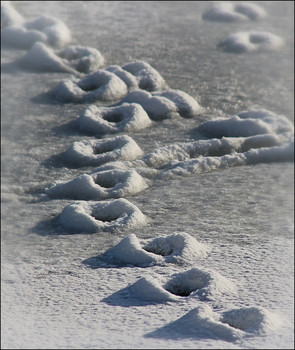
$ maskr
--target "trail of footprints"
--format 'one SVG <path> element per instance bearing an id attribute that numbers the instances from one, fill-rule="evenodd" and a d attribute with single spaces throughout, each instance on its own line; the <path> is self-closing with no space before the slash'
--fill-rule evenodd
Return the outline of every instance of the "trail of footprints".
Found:
<path id="1" fill-rule="evenodd" d="M 139 209 L 125 198 L 146 189 L 158 179 L 189 175 L 226 167 L 272 161 L 292 161 L 294 157 L 293 150 L 293 125 L 284 117 L 265 110 L 244 111 L 230 118 L 212 120 L 202 124 L 196 131 L 206 136 L 207 140 L 178 143 L 158 148 L 146 155 L 130 136 L 125 135 L 108 138 L 100 138 L 107 134 L 130 132 L 150 127 L 154 122 L 177 117 L 192 118 L 203 112 L 202 108 L 195 99 L 182 91 L 170 89 L 161 75 L 145 61 L 130 62 L 122 66 L 115 65 L 101 68 L 106 61 L 98 50 L 78 45 L 60 49 L 71 40 L 70 31 L 60 20 L 43 16 L 31 21 L 25 21 L 9 2 L 1 2 L 2 41 L 4 45 L 28 49 L 27 53 L 13 64 L 36 71 L 63 72 L 74 74 L 76 78 L 61 81 L 48 95 L 62 102 L 91 103 L 72 124 L 80 132 L 95 135 L 98 139 L 87 141 L 83 140 L 76 142 L 61 155 L 65 163 L 74 167 L 97 166 L 91 173 L 84 173 L 69 181 L 51 183 L 45 190 L 49 198 L 69 198 L 77 200 L 65 208 L 55 222 L 71 233 L 96 233 L 101 231 L 118 232 L 146 224 L 149 220 Z M 204 260 L 211 248 L 183 232 L 147 240 L 139 240 L 135 234 L 129 234 L 102 255 L 83 261 L 88 266 L 107 266 L 113 268 L 125 266 L 148 268 L 170 264 L 184 267 Z M 226 295 L 234 295 L 238 292 L 234 283 L 213 270 L 195 267 L 168 277 L 161 275 L 144 277 L 122 290 L 129 298 L 145 303 L 179 302 L 185 298 L 194 298 L 198 301 L 215 301 Z M 197 307 L 176 321 L 145 336 L 150 337 L 160 337 L 171 332 L 194 337 L 205 332 L 209 336 L 215 336 L 226 340 L 233 341 L 248 334 L 258 334 L 272 330 L 277 326 L 274 315 L 262 308 L 250 307 L 235 309 L 220 313 L 212 310 L 207 304 L 199 303 Z M 276 49 L 282 45 L 282 40 L 270 33 L 252 31 L 234 34 L 220 43 L 217 47 L 225 51 L 238 53 Z M 203 16 L 203 20 L 224 22 L 243 21 L 256 21 L 266 16 L 264 10 L 257 5 L 245 2 L 235 3 L 216 3 Z M 97 107 L 96 101 L 110 102 L 121 100 L 107 107 Z"/>

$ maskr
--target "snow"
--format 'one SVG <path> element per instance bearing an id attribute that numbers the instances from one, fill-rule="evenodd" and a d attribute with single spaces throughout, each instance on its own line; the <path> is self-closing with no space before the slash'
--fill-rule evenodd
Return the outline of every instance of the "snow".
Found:
<path id="1" fill-rule="evenodd" d="M 253 3 L 247 2 L 222 2 L 213 4 L 203 15 L 202 17 L 204 20 L 221 22 L 234 22 L 250 20 L 255 21 L 259 20 L 265 17 L 266 13 L 264 9 L 258 5 Z"/>
<path id="2" fill-rule="evenodd" d="M 145 267 L 151 265 L 168 263 L 187 264 L 201 258 L 206 257 L 210 248 L 199 242 L 192 236 L 184 232 L 180 232 L 162 237 L 157 237 L 153 239 L 145 240 L 139 240 L 135 234 L 131 234 L 125 237 L 117 244 L 104 253 L 103 257 L 111 264 L 120 266 L 125 265 L 129 265 Z"/>
<path id="3" fill-rule="evenodd" d="M 15 14 L 8 18 L 13 18 L 13 22 L 17 22 L 17 24 L 13 24 L 8 26 L 1 31 L 1 40 L 3 45 L 7 45 L 13 47 L 21 49 L 28 49 L 33 46 L 34 43 L 39 42 L 47 43 L 48 45 L 56 47 L 61 47 L 67 44 L 72 40 L 71 33 L 65 23 L 59 20 L 54 17 L 48 16 L 41 16 L 30 21 L 19 23 L 18 24 L 19 20 L 15 20 L 16 16 Z"/>
<path id="4" fill-rule="evenodd" d="M 64 72 L 73 74 L 84 73 L 90 73 L 95 71 L 104 65 L 104 59 L 100 52 L 97 49 L 75 45 L 69 46 L 62 50 L 55 50 L 47 46 L 41 42 L 36 42 L 33 46 L 25 55 L 14 63 L 18 65 L 23 69 L 44 72 Z"/>
<path id="5" fill-rule="evenodd" d="M 241 54 L 242 53 L 247 53 L 265 51 L 276 51 L 280 49 L 283 44 L 283 40 L 279 36 L 269 32 L 253 31 L 246 31 L 232 34 L 226 38 L 221 41 L 217 46 L 220 49 L 226 52 Z"/>
<path id="6" fill-rule="evenodd" d="M 114 232 L 123 230 L 137 226 L 141 226 L 147 223 L 144 215 L 137 207 L 125 199 L 115 199 L 117 200 L 98 202 L 76 202 L 71 204 L 64 208 L 60 215 L 56 220 L 57 224 L 62 226 L 67 232 L 78 233 L 99 233 L 102 231 L 109 231 Z"/>
<path id="7" fill-rule="evenodd" d="M 103 69 L 101 69 L 81 79 L 77 79 L 71 80 L 67 79 L 60 82 L 50 93 L 56 99 L 61 102 L 67 103 L 71 102 L 78 103 L 101 101 L 110 101 L 119 99 L 126 95 L 128 90 L 127 85 L 115 74 Z"/>
<path id="8" fill-rule="evenodd" d="M 87 132 L 96 135 L 111 133 L 126 132 L 135 131 L 149 127 L 152 123 L 149 117 L 141 105 L 134 103 L 126 103 L 115 107 L 98 107 L 94 105 L 88 106 L 76 120 L 75 125 L 83 132 Z"/>
<path id="9" fill-rule="evenodd" d="M 54 198 L 67 198 L 81 200 L 99 199 L 124 197 L 133 195 L 147 188 L 148 186 L 147 181 L 144 179 L 134 170 L 123 171 L 119 169 L 113 170 L 103 170 L 94 172 L 89 175 L 85 173 L 69 181 L 63 182 L 59 182 L 51 184 L 46 192 L 49 197 Z"/>
<path id="10" fill-rule="evenodd" d="M 107 138 L 99 140 L 94 140 L 76 141 L 62 154 L 62 158 L 69 164 L 80 167 L 88 165 L 100 165 L 117 160 L 133 160 L 138 158 L 144 153 L 141 149 L 131 137 L 126 135 L 116 136 L 111 138 Z"/>
<path id="11" fill-rule="evenodd" d="M 186 93 L 182 91 L 178 90 L 167 90 L 160 92 L 155 92 L 151 93 L 147 91 L 135 90 L 130 92 L 129 92 L 127 96 L 122 99 L 118 104 L 129 103 L 137 103 L 141 105 L 148 114 L 152 120 L 162 120 L 171 118 L 179 116 L 186 118 L 190 118 L 200 114 L 202 110 L 200 106 L 197 101 Z"/>
<path id="12" fill-rule="evenodd" d="M 291 79 L 294 59 L 293 6 L 292 2 L 232 2 L 226 5 L 220 2 L 115 2 L 34 2 L 1 2 L 1 35 L 11 32 L 11 42 L 2 45 L 1 56 L 1 213 L 1 347 L 6 348 L 83 348 L 221 349 L 246 348 L 294 348 L 294 115 L 294 93 Z M 232 33 L 249 32 L 275 33 L 285 43 L 278 49 L 251 55 L 229 55 L 216 48 L 216 42 Z M 61 81 L 72 86 L 83 80 L 86 90 L 97 86 L 94 77 L 103 70 L 103 77 L 115 76 L 125 88 L 114 89 L 123 96 L 107 100 L 82 98 L 89 90 L 66 102 L 49 99 L 48 92 Z M 73 125 L 87 109 L 92 110 L 91 123 L 96 124 L 97 112 L 121 111 L 120 117 L 107 120 L 115 129 L 79 131 Z M 236 12 L 226 14 L 224 23 L 201 20 L 208 6 Z M 130 111 L 139 111 L 148 125 L 135 121 L 131 129 L 118 127 L 129 123 Z M 27 65 L 17 66 L 25 56 Z M 77 85 L 69 95 L 83 89 Z M 99 51 L 109 66 L 100 61 Z"/>

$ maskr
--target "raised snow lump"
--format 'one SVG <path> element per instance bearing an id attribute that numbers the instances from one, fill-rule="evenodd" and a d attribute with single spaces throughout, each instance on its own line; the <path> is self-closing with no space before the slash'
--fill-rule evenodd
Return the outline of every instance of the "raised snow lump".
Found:
<path id="1" fill-rule="evenodd" d="M 141 60 L 131 62 L 124 65 L 122 67 L 125 71 L 129 72 L 134 75 L 137 81 L 139 88 L 145 90 L 150 91 L 154 91 L 164 89 L 167 85 L 164 79 L 157 70 L 153 68 L 150 64 Z"/>
<path id="2" fill-rule="evenodd" d="M 240 112 L 236 115 L 230 118 L 222 118 L 210 120 L 204 123 L 198 127 L 198 131 L 208 137 L 220 138 L 225 137 L 246 137 L 265 134 L 275 134 L 277 135 L 287 133 L 293 133 L 294 129 L 293 125 L 285 116 L 276 114 L 270 111 L 262 109 L 258 109 L 256 110 L 248 110 Z"/>
<path id="3" fill-rule="evenodd" d="M 143 151 L 132 138 L 126 135 L 97 140 L 78 141 L 73 143 L 62 155 L 64 160 L 69 164 L 79 167 L 91 165 L 92 166 L 99 166 L 108 162 L 111 162 L 119 160 L 133 160 L 138 158 L 143 155 Z"/>
<path id="4" fill-rule="evenodd" d="M 79 103 L 101 101 L 110 101 L 119 99 L 126 95 L 128 91 L 127 85 L 115 74 L 103 69 L 101 69 L 81 79 L 77 78 L 72 80 L 66 79 L 59 82 L 57 86 L 51 90 L 50 94 L 56 99 L 61 102 L 67 103 L 71 102 L 75 103 Z"/>
<path id="5" fill-rule="evenodd" d="M 173 294 L 180 296 L 196 296 L 203 300 L 213 300 L 218 298 L 222 295 L 236 293 L 236 288 L 232 281 L 229 280 L 217 272 L 213 270 L 200 268 L 193 268 L 189 270 L 181 273 L 179 273 L 174 275 L 164 286 L 165 289 Z"/>
<path id="6" fill-rule="evenodd" d="M 1 39 L 3 44 L 12 47 L 23 49 L 28 49 L 32 47 L 36 42 L 42 42 L 48 45 L 56 47 L 61 47 L 67 44 L 71 41 L 71 33 L 66 24 L 59 20 L 53 17 L 47 16 L 42 16 L 32 20 L 20 23 L 14 24 L 3 29 L 1 33 Z"/>
<path id="7" fill-rule="evenodd" d="M 266 14 L 265 10 L 258 5 L 253 3 L 247 2 L 219 2 L 221 3 L 216 3 L 212 6 L 203 14 L 202 18 L 209 21 L 228 22 L 233 22 L 249 20 L 255 21 L 264 18 Z"/>
<path id="8" fill-rule="evenodd" d="M 189 234 L 183 232 L 147 240 L 139 240 L 134 233 L 125 237 L 116 245 L 108 250 L 104 255 L 107 261 L 113 264 L 122 265 L 131 265 L 144 267 L 144 266 L 167 263 L 190 263 L 199 258 L 204 258 L 209 250 L 207 246 L 199 242 Z"/>
<path id="9" fill-rule="evenodd" d="M 88 106 L 76 120 L 75 124 L 81 131 L 93 134 L 101 134 L 122 132 L 135 131 L 145 128 L 151 125 L 152 121 L 151 120 L 141 105 L 134 103 L 126 103 L 115 107 L 100 107 L 93 105 Z"/>
<path id="10" fill-rule="evenodd" d="M 135 194 L 147 188 L 148 186 L 147 182 L 134 170 L 128 170 L 112 169 L 106 170 L 102 168 L 100 171 L 98 170 L 90 174 L 82 174 L 71 180 L 66 182 L 57 182 L 52 184 L 46 191 L 48 196 L 52 198 L 67 198 L 81 200 L 88 200 L 112 198 L 119 198 Z"/>
<path id="11" fill-rule="evenodd" d="M 1 1 L 1 29 L 8 27 L 13 25 L 20 24 L 24 21 L 24 19 L 21 14 L 18 13 L 11 3 L 11 1 Z"/>
<path id="12" fill-rule="evenodd" d="M 35 71 L 52 72 L 63 72 L 75 74 L 79 73 L 91 73 L 99 69 L 104 63 L 104 58 L 97 49 L 75 45 L 70 46 L 62 50 L 54 50 L 41 42 L 37 42 L 33 46 L 26 54 L 17 61 L 17 64 L 22 68 Z"/>
<path id="13" fill-rule="evenodd" d="M 238 329 L 247 333 L 259 334 L 263 334 L 273 332 L 275 329 L 280 327 L 282 321 L 279 316 L 261 307 L 243 307 L 245 308 L 233 309 L 222 313 L 221 321 L 228 324 L 232 327 Z"/>
<path id="14" fill-rule="evenodd" d="M 129 92 L 127 96 L 122 99 L 118 104 L 127 103 L 137 103 L 141 105 L 147 113 L 152 120 L 162 120 L 172 118 L 178 116 L 186 118 L 191 118 L 199 114 L 202 110 L 200 106 L 196 100 L 192 97 L 186 93 L 180 90 L 167 90 L 160 92 L 155 92 L 151 93 L 147 91 L 139 90 L 136 90 Z"/>
<path id="15" fill-rule="evenodd" d="M 71 204 L 64 208 L 59 217 L 57 218 L 56 223 L 60 225 L 70 233 L 96 233 L 108 231 L 113 232 L 120 232 L 126 229 L 145 225 L 147 220 L 144 214 L 133 204 L 127 200 L 122 198 L 109 201 L 96 202 L 90 201 L 87 202 L 83 201 L 79 201 Z"/>
<path id="16" fill-rule="evenodd" d="M 241 54 L 242 53 L 258 52 L 263 51 L 275 51 L 281 48 L 283 44 L 283 40 L 278 36 L 269 32 L 255 31 L 246 31 L 233 34 L 223 40 L 216 46 L 220 49 L 226 52 Z"/>

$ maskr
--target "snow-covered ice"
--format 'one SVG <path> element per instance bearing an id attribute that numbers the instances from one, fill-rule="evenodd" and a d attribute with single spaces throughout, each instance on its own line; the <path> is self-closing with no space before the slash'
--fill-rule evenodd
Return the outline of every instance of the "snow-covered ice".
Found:
<path id="1" fill-rule="evenodd" d="M 109 133 L 128 132 L 135 131 L 149 127 L 153 123 L 141 105 L 134 103 L 125 103 L 121 105 L 113 107 L 98 107 L 95 105 L 88 106 L 76 120 L 75 125 L 83 132 L 87 132 L 94 135 L 97 135 Z"/>
<path id="2" fill-rule="evenodd" d="M 236 2 L 219 2 L 215 3 L 204 13 L 202 17 L 204 20 L 222 22 L 236 22 L 249 20 L 256 21 L 261 19 L 265 17 L 266 13 L 264 9 L 260 6 L 254 3 L 246 2 L 247 1 L 240 2 Z"/>
<path id="3" fill-rule="evenodd" d="M 232 34 L 218 43 L 217 47 L 222 50 L 226 52 L 241 54 L 242 53 L 247 53 L 265 51 L 276 51 L 280 49 L 283 45 L 283 41 L 281 37 L 275 34 L 269 32 L 255 31 L 246 31 L 244 32 L 239 32 Z"/>
<path id="4" fill-rule="evenodd" d="M 2 37 L 1 68 L 1 347 L 6 348 L 66 348 L 237 349 L 294 348 L 294 89 L 292 82 L 294 55 L 294 7 L 292 2 L 134 2 L 106 1 L 62 2 L 1 1 L 1 27 Z M 244 40 L 263 41 L 271 32 L 284 44 L 272 50 L 261 50 L 255 54 L 226 54 L 215 45 L 232 33 L 265 33 Z M 52 99 L 49 92 L 60 83 L 67 92 L 67 101 Z M 114 83 L 105 100 L 96 90 L 110 80 Z M 75 127 L 80 116 L 89 112 L 87 122 L 82 120 L 81 129 Z"/>

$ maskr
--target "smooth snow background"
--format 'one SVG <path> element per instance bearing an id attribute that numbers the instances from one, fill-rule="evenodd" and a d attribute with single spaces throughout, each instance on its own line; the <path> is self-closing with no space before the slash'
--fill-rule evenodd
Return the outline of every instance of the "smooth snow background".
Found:
<path id="1" fill-rule="evenodd" d="M 2 241 L 1 257 L 2 271 L 2 348 L 294 348 L 294 244 L 293 235 L 294 163 L 261 164 L 228 169 L 158 182 L 146 190 L 128 199 L 152 220 L 148 226 L 118 235 L 108 233 L 85 235 L 56 235 L 51 220 L 73 200 L 58 200 L 36 201 L 37 196 L 50 182 L 69 180 L 92 167 L 81 169 L 66 168 L 62 162 L 51 157 L 66 150 L 74 141 L 93 140 L 65 126 L 78 117 L 87 105 L 61 104 L 35 97 L 50 90 L 61 80 L 69 78 L 67 73 L 39 73 L 5 70 L 5 64 L 14 61 L 26 52 L 21 50 L 3 49 L 1 53 L 2 64 L 1 89 Z M 199 118 L 190 119 L 176 118 L 154 124 L 148 131 L 142 130 L 129 134 L 147 154 L 158 147 L 194 139 L 193 130 L 204 121 L 219 117 L 230 117 L 234 114 L 257 106 L 284 115 L 292 122 L 294 113 L 293 86 L 294 31 L 293 2 L 258 2 L 267 11 L 267 17 L 261 21 L 225 24 L 202 21 L 202 14 L 210 6 L 209 2 L 78 2 L 13 2 L 14 6 L 26 20 L 45 14 L 57 17 L 70 28 L 75 44 L 97 48 L 106 59 L 106 65 L 117 64 L 121 66 L 135 59 L 145 60 L 160 72 L 171 88 L 182 90 L 196 98 L 206 110 Z M 221 312 L 244 306 L 260 306 L 278 314 L 278 321 L 283 320 L 283 326 L 272 334 L 247 338 L 235 344 L 223 341 L 193 337 L 176 340 L 172 337 L 144 337 L 149 334 L 179 319 L 200 304 L 199 300 L 184 297 L 179 303 L 136 305 L 131 299 L 123 300 L 118 292 L 141 278 L 161 275 L 167 278 L 184 270 L 183 266 L 170 265 L 147 268 L 130 267 L 120 268 L 88 268 L 83 261 L 99 254 L 118 243 L 126 234 L 135 233 L 137 237 L 146 239 L 173 233 L 183 230 L 212 248 L 207 258 L 197 260 L 195 266 L 204 266 L 215 270 L 234 282 L 238 288 L 238 295 L 205 303 Z M 216 47 L 219 41 L 233 33 L 245 30 L 260 30 L 273 32 L 284 39 L 285 45 L 278 52 L 236 55 L 217 51 Z"/>

